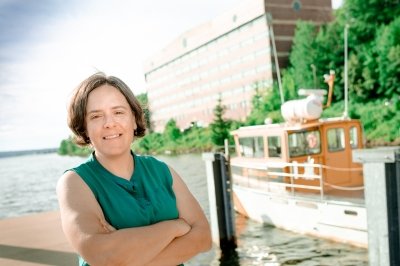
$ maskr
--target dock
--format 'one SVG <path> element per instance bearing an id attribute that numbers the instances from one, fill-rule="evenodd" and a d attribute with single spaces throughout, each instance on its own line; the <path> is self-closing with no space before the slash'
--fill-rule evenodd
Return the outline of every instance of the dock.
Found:
<path id="1" fill-rule="evenodd" d="M 77 265 L 77 256 L 67 241 L 62 231 L 61 225 L 60 216 L 58 211 L 48 212 L 0 220 L 0 265 L 14 266 L 15 265 L 66 265 Z"/>

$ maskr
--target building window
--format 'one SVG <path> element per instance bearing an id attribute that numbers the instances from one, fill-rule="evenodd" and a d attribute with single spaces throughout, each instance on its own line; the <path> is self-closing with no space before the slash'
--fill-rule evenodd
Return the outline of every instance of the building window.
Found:
<path id="1" fill-rule="evenodd" d="M 292 7 L 295 11 L 300 11 L 302 7 L 301 2 L 299 0 L 295 0 L 294 2 L 293 0 Z"/>

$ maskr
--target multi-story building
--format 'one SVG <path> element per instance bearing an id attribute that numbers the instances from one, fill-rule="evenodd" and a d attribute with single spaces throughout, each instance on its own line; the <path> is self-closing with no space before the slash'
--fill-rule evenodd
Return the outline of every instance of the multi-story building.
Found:
<path id="1" fill-rule="evenodd" d="M 331 20 L 332 15 L 331 0 L 248 0 L 243 2 L 238 6 L 208 22 L 185 32 L 171 43 L 144 63 L 146 86 L 153 123 L 155 131 L 163 131 L 165 125 L 171 118 L 176 120 L 178 126 L 183 129 L 195 124 L 206 126 L 213 120 L 213 111 L 220 97 L 226 108 L 225 117 L 238 120 L 244 120 L 251 111 L 251 100 L 255 91 L 254 83 L 259 82 L 268 85 L 272 85 L 275 68 L 273 51 L 271 43 L 271 34 L 269 25 L 273 26 L 278 61 L 281 68 L 287 65 L 296 23 L 298 19 L 313 21 L 318 24 Z"/>

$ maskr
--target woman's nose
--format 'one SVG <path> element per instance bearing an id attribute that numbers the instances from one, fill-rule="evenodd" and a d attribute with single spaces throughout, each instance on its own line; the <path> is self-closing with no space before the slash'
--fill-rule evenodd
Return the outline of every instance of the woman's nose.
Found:
<path id="1" fill-rule="evenodd" d="M 104 118 L 104 127 L 106 128 L 113 127 L 115 124 L 115 120 L 113 116 L 111 115 L 105 115 Z"/>

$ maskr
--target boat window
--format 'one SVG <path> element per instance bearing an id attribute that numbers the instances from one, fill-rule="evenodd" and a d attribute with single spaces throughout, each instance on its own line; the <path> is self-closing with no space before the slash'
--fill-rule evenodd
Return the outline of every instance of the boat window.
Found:
<path id="1" fill-rule="evenodd" d="M 357 127 L 353 126 L 350 129 L 350 144 L 352 149 L 354 149 L 358 147 L 358 132 Z"/>
<path id="2" fill-rule="evenodd" d="M 279 136 L 269 136 L 267 137 L 268 149 L 268 153 L 269 157 L 281 157 L 281 140 Z"/>
<path id="3" fill-rule="evenodd" d="M 289 134 L 289 153 L 290 157 L 302 156 L 307 155 L 317 154 L 321 152 L 320 132 L 317 130 L 313 130 L 311 131 L 294 132 Z"/>
<path id="4" fill-rule="evenodd" d="M 334 128 L 332 129 L 328 129 L 327 133 L 328 145 L 328 151 L 332 152 L 333 151 L 339 151 L 344 150 L 345 146 L 345 140 L 344 129 L 342 128 Z"/>
<path id="5" fill-rule="evenodd" d="M 249 137 L 239 138 L 240 152 L 242 157 L 251 157 L 260 158 L 264 157 L 264 144 L 263 137 L 259 136 L 260 137 Z"/>

